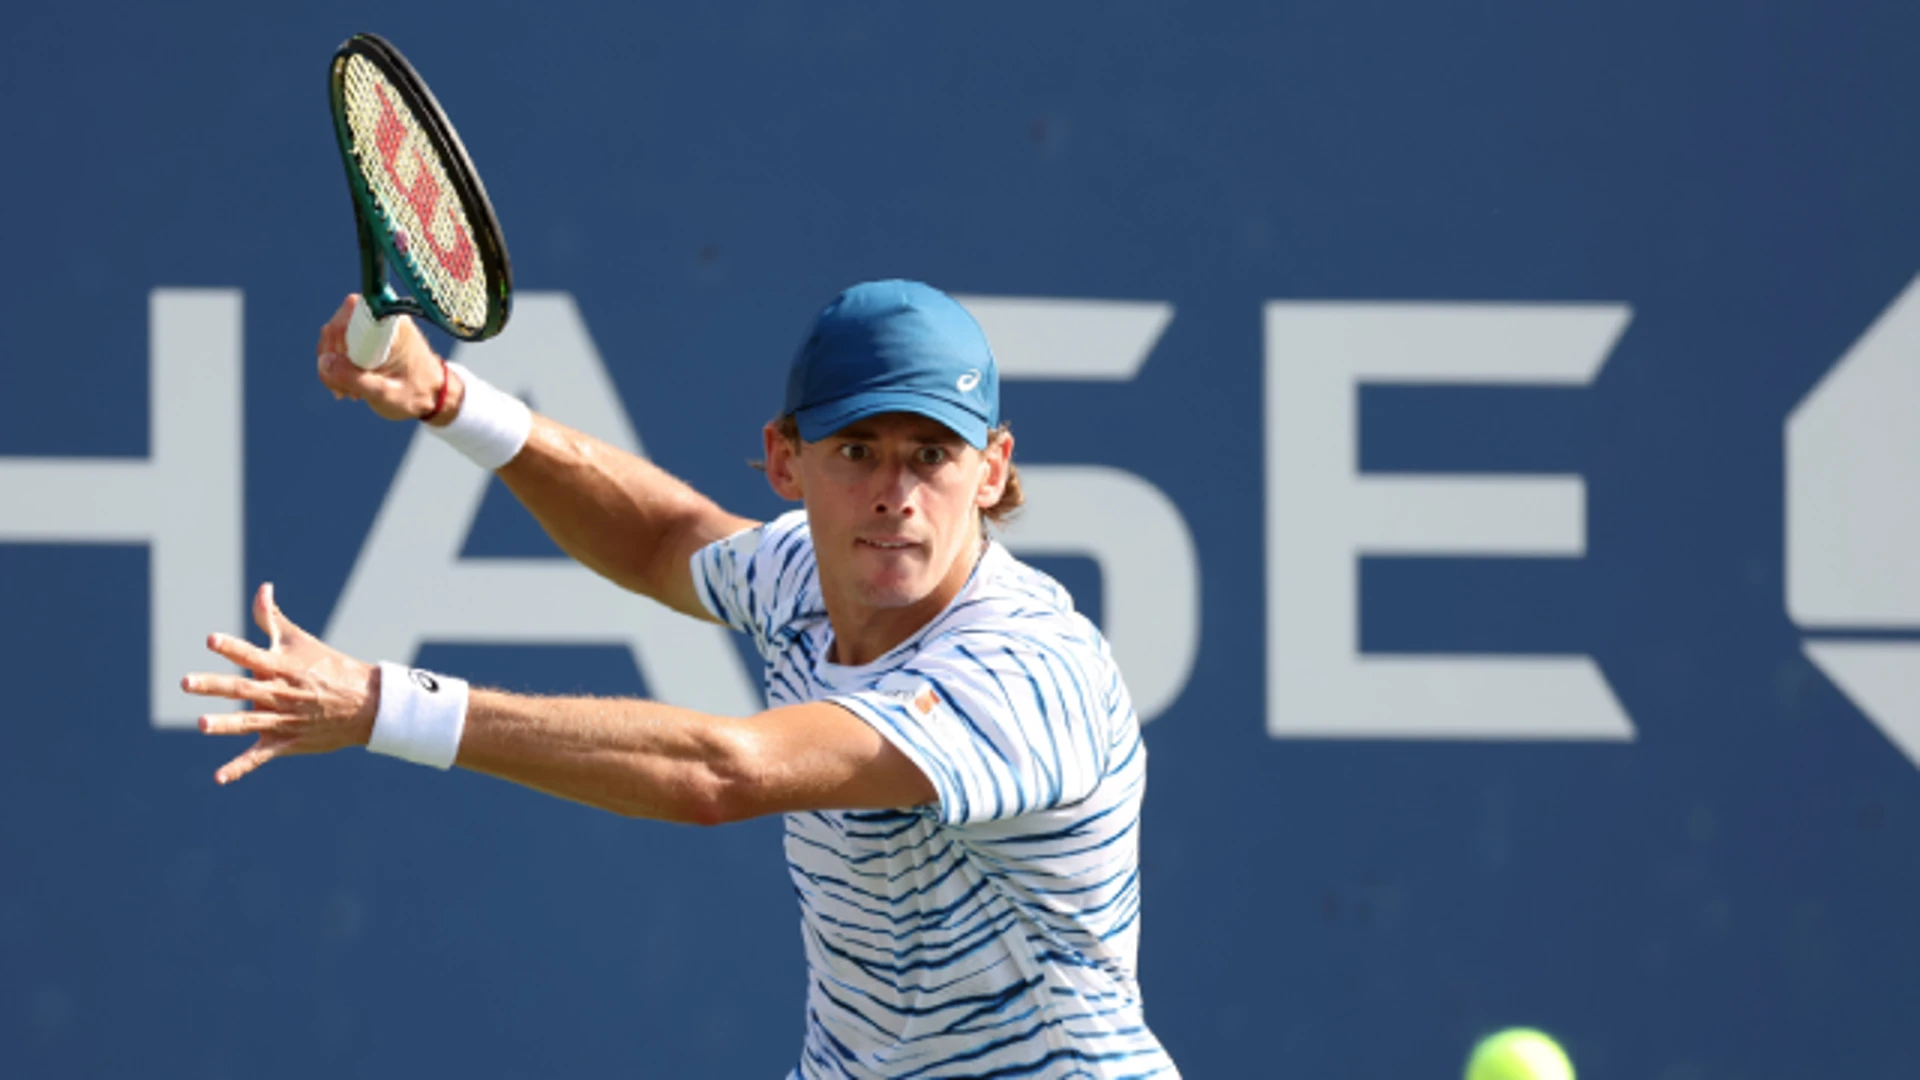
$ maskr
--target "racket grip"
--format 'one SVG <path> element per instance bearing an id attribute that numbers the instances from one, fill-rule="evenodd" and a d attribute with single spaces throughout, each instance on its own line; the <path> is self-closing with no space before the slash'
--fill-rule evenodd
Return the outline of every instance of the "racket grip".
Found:
<path id="1" fill-rule="evenodd" d="M 376 320 L 370 313 L 370 305 L 363 299 L 355 307 L 346 330 L 346 341 L 349 358 L 359 367 L 366 370 L 378 369 L 385 363 L 402 316 L 397 314 Z"/>

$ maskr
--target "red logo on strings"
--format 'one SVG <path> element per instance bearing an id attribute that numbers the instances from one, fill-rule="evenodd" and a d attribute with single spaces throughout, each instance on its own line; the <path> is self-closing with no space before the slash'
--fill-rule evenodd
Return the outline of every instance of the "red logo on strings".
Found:
<path id="1" fill-rule="evenodd" d="M 442 193 L 433 173 L 422 158 L 418 149 L 411 147 L 415 166 L 415 178 L 411 186 L 403 182 L 395 165 L 401 149 L 408 146 L 406 127 L 395 112 L 384 86 L 375 86 L 381 98 L 381 113 L 375 134 L 375 143 L 392 184 L 408 202 L 421 225 L 421 230 L 438 263 L 457 281 L 466 282 L 473 274 L 475 254 L 466 231 L 458 221 L 451 222 L 456 241 L 451 249 L 442 246 L 432 226 Z M 405 252 L 406 238 L 398 238 Z"/>

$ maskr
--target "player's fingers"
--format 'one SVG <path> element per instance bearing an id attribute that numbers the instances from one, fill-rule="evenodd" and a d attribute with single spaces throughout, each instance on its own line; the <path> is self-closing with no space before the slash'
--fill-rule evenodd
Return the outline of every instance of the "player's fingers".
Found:
<path id="1" fill-rule="evenodd" d="M 199 717 L 198 728 L 205 735 L 229 735 L 260 734 L 276 730 L 286 724 L 301 721 L 302 717 L 286 713 L 255 710 L 220 714 L 207 714 Z"/>
<path id="2" fill-rule="evenodd" d="M 223 785 L 243 777 L 274 758 L 277 753 L 277 745 L 269 743 L 264 737 L 250 748 L 233 759 L 215 773 L 216 782 Z"/>
<path id="3" fill-rule="evenodd" d="M 215 633 L 209 636 L 208 648 L 228 660 L 259 675 L 278 675 L 283 673 L 279 661 L 270 653 L 244 640 L 224 634 Z"/>
<path id="4" fill-rule="evenodd" d="M 354 364 L 347 355 L 343 345 L 340 350 L 322 353 L 318 360 L 318 374 L 323 384 L 337 396 L 360 400 L 366 396 L 374 377 Z"/>
<path id="5" fill-rule="evenodd" d="M 291 709 L 310 703 L 315 697 L 314 691 L 287 686 L 281 683 L 256 680 L 230 674 L 210 673 L 195 673 L 182 678 L 182 690 L 196 695 L 248 702 L 271 709 Z"/>
<path id="6" fill-rule="evenodd" d="M 347 395 L 334 385 L 329 373 L 332 357 L 340 355 L 336 352 L 323 352 L 318 355 L 316 370 L 319 378 L 323 385 L 332 393 L 336 400 L 343 400 Z"/>
<path id="7" fill-rule="evenodd" d="M 341 303 L 322 328 L 319 344 L 319 352 L 337 351 L 345 351 L 345 333 L 355 307 L 362 300 L 357 294 L 350 293 L 346 295 Z"/>
<path id="8" fill-rule="evenodd" d="M 324 382 L 324 358 L 331 354 L 343 354 L 347 351 L 346 330 L 354 307 L 359 298 L 351 293 L 343 301 L 326 323 L 322 326 L 316 346 L 316 353 L 322 360 Z M 340 391 L 335 389 L 336 398 L 342 396 Z"/>
<path id="9" fill-rule="evenodd" d="M 365 402 L 377 415 L 390 420 L 412 419 L 428 407 L 438 387 L 440 364 L 424 340 L 420 338 L 412 349 L 404 350 L 396 343 L 386 364 L 374 370 L 362 370 L 344 355 L 330 354 L 321 358 L 321 380 L 337 394 Z M 417 373 L 423 370 L 430 372 L 426 377 Z"/>
<path id="10" fill-rule="evenodd" d="M 271 583 L 264 584 L 265 600 L 273 626 L 269 633 L 273 635 L 274 647 L 276 651 L 281 645 L 311 637 L 300 626 L 291 620 L 277 604 L 277 596 Z"/>
<path id="11" fill-rule="evenodd" d="M 281 628 L 278 618 L 278 611 L 273 599 L 273 587 L 270 582 L 261 584 L 256 592 L 253 608 L 253 612 L 256 623 L 262 631 L 268 635 L 270 651 L 278 652 L 282 642 Z"/>

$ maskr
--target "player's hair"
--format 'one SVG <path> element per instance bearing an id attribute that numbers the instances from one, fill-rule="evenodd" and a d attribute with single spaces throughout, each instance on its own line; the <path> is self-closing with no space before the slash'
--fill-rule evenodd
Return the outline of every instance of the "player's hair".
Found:
<path id="1" fill-rule="evenodd" d="M 994 505 L 981 510 L 983 533 L 988 523 L 1003 528 L 1025 501 L 1017 464 L 1010 461 L 1008 475 L 1000 497 Z M 797 421 L 790 412 L 773 421 L 777 433 L 797 450 L 801 442 Z M 989 445 L 1010 434 L 1010 425 L 1003 421 L 989 433 Z M 767 464 L 762 460 L 749 461 L 750 466 L 764 472 Z"/>

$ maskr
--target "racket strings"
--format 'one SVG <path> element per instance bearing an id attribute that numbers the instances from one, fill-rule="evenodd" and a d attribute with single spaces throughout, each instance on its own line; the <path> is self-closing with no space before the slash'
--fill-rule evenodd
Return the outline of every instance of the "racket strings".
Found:
<path id="1" fill-rule="evenodd" d="M 485 264 L 474 247 L 472 225 L 443 160 L 405 100 L 380 69 L 360 55 L 349 56 L 343 75 L 346 122 L 352 138 L 352 159 L 393 242 L 393 248 L 432 303 L 460 330 L 477 333 L 487 321 L 489 292 Z"/>

